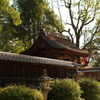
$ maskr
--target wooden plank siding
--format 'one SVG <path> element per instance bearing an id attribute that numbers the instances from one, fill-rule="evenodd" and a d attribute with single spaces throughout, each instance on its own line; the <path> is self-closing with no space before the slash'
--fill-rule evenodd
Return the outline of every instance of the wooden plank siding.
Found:
<path id="1" fill-rule="evenodd" d="M 4 62 L 6 61 L 2 61 L 2 63 L 0 60 L 0 77 L 37 77 L 43 73 L 41 71 L 44 69 L 46 69 L 48 73 L 48 77 L 49 76 L 53 78 L 65 78 L 67 77 L 67 73 L 71 71 L 71 69 L 68 69 L 67 66 L 65 67 L 60 66 L 48 65 L 37 64 L 25 63 L 12 62 L 8 61 Z"/>
<path id="2" fill-rule="evenodd" d="M 86 78 L 84 77 L 95 79 L 95 80 L 100 81 L 100 67 L 98 67 L 94 68 L 96 67 L 92 68 L 81 69 L 82 72 L 84 72 L 84 76 L 83 74 L 82 78 Z"/>
<path id="3" fill-rule="evenodd" d="M 46 66 L 48 65 L 43 65 L 27 63 L 20 63 L 5 61 L 7 62 L 2 61 L 4 62 L 0 62 L 0 87 L 4 87 L 11 84 L 23 84 L 29 86 L 29 85 L 33 85 L 35 80 L 33 79 L 39 78 L 37 77 L 41 76 L 43 68 L 44 69 L 46 69 L 49 77 L 54 78 L 66 78 L 68 73 L 72 70 L 70 69 L 69 69 L 63 67 L 59 67 L 50 65 Z"/>

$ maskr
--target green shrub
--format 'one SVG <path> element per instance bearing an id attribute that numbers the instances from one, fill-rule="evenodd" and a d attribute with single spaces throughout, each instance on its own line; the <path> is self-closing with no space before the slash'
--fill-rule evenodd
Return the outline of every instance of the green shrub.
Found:
<path id="1" fill-rule="evenodd" d="M 80 87 L 76 82 L 72 80 L 66 80 L 68 79 L 64 80 L 55 80 L 52 84 L 52 89 L 49 93 L 48 96 L 48 100 L 83 100 L 80 98 L 82 91 L 80 89 Z"/>
<path id="2" fill-rule="evenodd" d="M 97 81 L 90 79 L 82 79 L 80 83 L 81 88 L 84 92 L 82 94 L 82 98 L 85 98 L 85 100 L 100 100 L 100 83 Z"/>
<path id="3" fill-rule="evenodd" d="M 4 88 L 0 90 L 0 100 L 44 100 L 43 97 L 43 96 L 40 91 L 33 89 L 28 88 L 24 86 L 10 86 L 5 88 Z"/>

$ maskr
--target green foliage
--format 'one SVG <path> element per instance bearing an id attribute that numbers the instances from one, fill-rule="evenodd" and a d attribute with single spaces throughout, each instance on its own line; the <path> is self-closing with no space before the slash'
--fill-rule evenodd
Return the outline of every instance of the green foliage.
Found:
<path id="1" fill-rule="evenodd" d="M 86 79 L 82 79 L 80 84 L 82 91 L 84 91 L 82 95 L 82 98 L 85 98 L 85 100 L 100 100 L 100 83 L 97 81 L 90 79 L 84 78 Z"/>
<path id="2" fill-rule="evenodd" d="M 0 0 L 0 50 L 3 51 L 16 52 L 20 51 L 19 46 L 18 49 L 16 49 L 18 44 L 17 45 L 15 40 L 17 39 L 12 39 L 11 41 L 12 35 L 13 33 L 14 35 L 14 28 L 12 28 L 13 25 L 17 26 L 22 23 L 21 19 L 20 18 L 20 13 L 17 11 L 11 6 L 10 6 L 9 2 L 11 1 L 9 0 Z M 16 46 L 14 46 L 15 44 Z"/>
<path id="3" fill-rule="evenodd" d="M 52 89 L 49 93 L 48 96 L 48 100 L 83 100 L 80 98 L 82 91 L 80 89 L 80 87 L 75 81 L 71 80 L 55 80 L 52 84 Z"/>
<path id="4" fill-rule="evenodd" d="M 44 0 L 24 0 L 26 1 L 20 0 L 13 0 L 13 5 L 12 5 L 16 10 L 20 12 L 20 15 L 22 22 L 23 23 L 18 26 L 16 26 L 11 23 L 12 21 L 13 20 L 9 17 L 6 17 L 7 22 L 4 24 L 2 24 L 2 30 L 0 36 L 0 42 L 1 42 L 0 46 L 0 50 L 10 52 L 14 52 L 18 53 L 23 51 L 30 47 L 34 42 L 37 39 L 38 35 L 40 29 L 43 28 L 54 31 L 60 31 L 65 28 L 59 24 L 61 24 L 59 17 L 53 12 L 51 10 L 49 7 L 48 3 Z M 13 15 L 11 14 L 12 17 L 12 18 L 16 19 L 16 14 Z M 15 13 L 12 11 L 7 13 L 11 13 Z M 12 9 L 14 8 L 9 8 Z M 0 28 L 1 30 L 1 26 Z"/>
<path id="5" fill-rule="evenodd" d="M 86 40 L 85 43 L 86 45 L 84 47 L 85 49 L 86 47 L 87 51 L 88 49 L 91 55 L 91 59 L 92 57 L 93 59 L 90 63 L 92 62 L 92 64 L 95 60 L 97 63 L 100 57 L 100 52 L 99 54 L 100 48 L 100 17 L 98 21 L 98 19 L 96 20 L 96 24 L 95 24 L 93 29 L 90 29 L 90 28 L 86 31 L 84 32 L 87 33 L 85 36 L 85 40 L 87 38 L 87 42 Z M 89 37 L 88 38 L 86 36 L 89 36 L 91 32 L 92 34 L 94 32 L 93 36 L 92 37 L 93 38 L 92 40 L 91 37 Z M 91 39 L 91 41 L 89 43 L 90 38 Z M 97 28 L 96 30 L 94 29 Z"/>
<path id="6" fill-rule="evenodd" d="M 44 28 L 55 31 L 61 31 L 60 19 L 57 16 L 54 12 L 53 13 L 49 7 L 48 3 L 44 0 L 26 0 L 24 3 L 23 0 L 13 0 L 15 1 L 13 5 L 14 5 L 16 9 L 16 5 L 17 7 L 17 8 L 20 12 L 21 14 L 21 18 L 23 22 L 21 26 L 19 26 L 19 31 L 18 29 L 19 34 L 23 34 L 21 33 L 24 32 L 23 36 L 25 39 L 26 40 L 27 38 L 27 41 L 31 41 L 34 40 L 32 41 L 36 40 L 38 33 L 41 28 Z M 27 45 L 29 45 L 28 43 Z M 63 28 L 64 30 L 64 27 Z"/>
<path id="7" fill-rule="evenodd" d="M 100 34 L 100 3 L 99 3 L 100 1 L 98 0 L 60 0 L 63 1 L 65 9 L 66 7 L 69 12 L 66 17 L 70 19 L 71 20 L 67 20 L 66 23 L 66 25 L 70 26 L 69 25 L 72 27 L 69 29 L 67 29 L 68 32 L 73 42 L 76 39 L 75 43 L 77 47 L 80 47 L 81 45 L 81 37 L 82 39 L 84 34 L 84 42 L 82 47 L 80 48 L 85 49 L 87 49 L 92 51 L 94 50 L 90 50 L 93 48 L 91 47 L 90 46 L 90 44 L 95 41 L 93 40 L 97 38 L 96 36 L 98 33 L 99 32 Z M 90 49 L 86 48 L 89 46 L 90 48 Z"/>
<path id="8" fill-rule="evenodd" d="M 60 24 L 62 24 L 59 17 L 52 11 L 50 10 L 52 9 L 48 8 L 45 10 L 45 16 L 46 20 L 44 20 L 44 26 L 42 26 L 49 30 L 56 32 L 62 32 L 60 31 L 64 30 L 64 26 Z"/>
<path id="9" fill-rule="evenodd" d="M 7 0 L 0 0 L 0 22 L 3 23 L 7 23 L 7 17 L 11 17 L 13 21 L 14 25 L 18 25 L 22 23 L 20 19 L 20 13 L 15 10 L 14 8 L 9 5 L 9 1 Z"/>
<path id="10" fill-rule="evenodd" d="M 16 11 L 13 7 L 9 5 L 9 0 L 0 0 L 0 50 L 3 51 L 8 51 L 11 52 L 11 51 L 15 52 L 13 51 L 18 52 L 16 51 L 20 49 L 14 49 L 17 47 L 14 47 L 14 46 L 16 42 L 15 41 L 11 41 L 12 34 L 14 31 L 14 29 L 12 27 L 13 23 L 16 27 L 17 26 L 22 23 L 21 19 L 20 18 L 20 13 Z M 13 40 L 15 40 L 14 38 Z"/>
<path id="11" fill-rule="evenodd" d="M 93 67 L 100 67 L 100 58 L 99 56 L 96 60 L 96 61 L 93 65 Z"/>
<path id="12" fill-rule="evenodd" d="M 15 36 L 13 34 L 17 31 L 15 29 L 11 27 L 11 24 L 10 27 L 8 23 L 7 25 L 5 25 L 3 26 L 1 31 L 0 34 L 0 51 L 10 52 L 14 53 L 14 52 L 18 53 L 24 50 L 22 47 L 22 45 L 23 45 L 21 41 L 17 41 L 19 40 L 16 38 L 12 38 Z M 19 45 L 20 43 L 20 47 Z"/>
<path id="13" fill-rule="evenodd" d="M 10 86 L 8 87 L 7 87 L 3 89 L 0 90 L 0 100 L 44 100 L 43 96 L 40 91 L 32 89 L 30 89 L 24 86 Z"/>

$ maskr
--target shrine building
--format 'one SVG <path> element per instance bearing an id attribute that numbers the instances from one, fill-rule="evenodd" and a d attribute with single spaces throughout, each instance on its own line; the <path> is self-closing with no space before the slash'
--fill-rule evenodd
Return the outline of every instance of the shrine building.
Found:
<path id="1" fill-rule="evenodd" d="M 46 69 L 48 74 L 51 78 L 64 78 L 68 77 L 68 73 L 69 73 L 74 69 L 76 65 L 78 69 L 82 69 L 82 65 L 75 62 L 79 56 L 81 59 L 81 57 L 85 59 L 90 55 L 88 51 L 86 50 L 82 50 L 76 47 L 71 41 L 68 37 L 61 34 L 56 33 L 46 30 L 41 30 L 37 39 L 33 45 L 31 47 L 24 51 L 19 54 L 4 52 L 1 51 L 0 54 L 0 86 L 6 86 L 6 84 L 18 83 L 29 84 L 34 84 L 31 82 L 34 82 L 34 78 L 36 78 L 41 75 L 43 69 Z M 83 61 L 86 62 L 86 60 Z"/>
<path id="2" fill-rule="evenodd" d="M 48 31 L 49 30 L 44 30 L 42 29 L 39 34 L 38 38 L 35 42 L 30 48 L 20 54 L 35 56 L 42 57 L 57 59 L 67 61 L 77 62 L 77 58 L 84 59 L 84 65 L 86 62 L 86 58 L 89 57 L 90 54 L 89 53 L 87 50 L 82 50 L 75 46 L 76 45 L 72 43 L 68 36 L 65 36 L 61 34 Z"/>

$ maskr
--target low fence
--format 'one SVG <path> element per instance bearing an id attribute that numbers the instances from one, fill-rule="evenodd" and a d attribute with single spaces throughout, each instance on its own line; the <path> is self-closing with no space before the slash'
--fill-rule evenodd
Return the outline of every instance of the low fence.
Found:
<path id="1" fill-rule="evenodd" d="M 84 73 L 85 74 L 81 77 L 84 78 L 85 77 L 94 79 L 98 81 L 100 81 L 100 67 L 95 67 L 93 68 L 89 68 L 81 69 L 80 71 Z"/>

